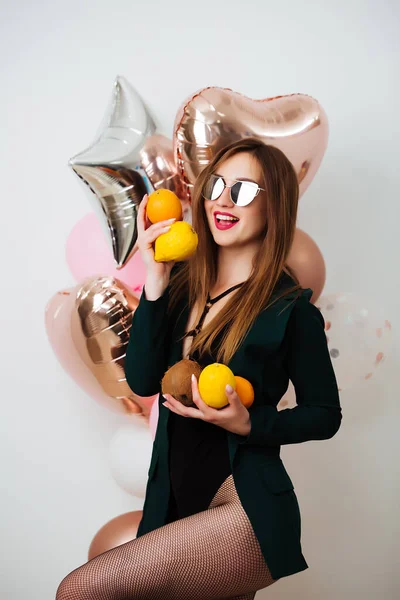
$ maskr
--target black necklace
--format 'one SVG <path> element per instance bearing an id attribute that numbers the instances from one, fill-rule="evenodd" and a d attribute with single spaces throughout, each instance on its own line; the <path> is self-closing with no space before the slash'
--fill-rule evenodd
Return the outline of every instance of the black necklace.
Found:
<path id="1" fill-rule="evenodd" d="M 208 292 L 207 301 L 202 314 L 198 323 L 196 327 L 188 332 L 183 336 L 184 338 L 190 336 L 195 337 L 200 331 L 204 320 L 206 316 L 212 305 L 232 291 L 237 288 L 243 285 L 246 282 L 242 282 L 231 287 L 216 297 L 211 300 L 210 295 Z"/>

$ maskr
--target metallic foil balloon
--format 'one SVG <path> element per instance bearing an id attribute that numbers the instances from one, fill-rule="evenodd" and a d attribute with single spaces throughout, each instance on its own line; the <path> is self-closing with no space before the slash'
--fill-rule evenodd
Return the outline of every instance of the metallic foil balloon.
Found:
<path id="1" fill-rule="evenodd" d="M 177 174 L 177 168 L 174 161 L 173 147 L 172 141 L 160 134 L 155 134 L 146 139 L 140 154 L 141 156 L 141 164 L 152 184 L 155 189 L 165 188 L 175 192 L 178 197 L 181 197 L 184 192 L 184 187 L 183 182 Z"/>
<path id="2" fill-rule="evenodd" d="M 75 297 L 75 307 L 71 314 L 71 334 L 77 353 L 93 374 L 103 389 L 108 395 L 121 401 L 127 406 L 129 412 L 136 413 L 148 418 L 154 396 L 148 398 L 144 400 L 132 392 L 126 380 L 124 363 L 126 346 L 128 342 L 133 313 L 138 305 L 139 300 L 122 282 L 115 278 L 108 276 L 89 278 L 78 287 Z"/>
<path id="3" fill-rule="evenodd" d="M 89 561 L 106 551 L 117 547 L 136 538 L 138 528 L 143 515 L 143 510 L 137 510 L 128 512 L 114 518 L 101 527 L 94 537 L 90 545 L 88 552 L 88 559 Z"/>
<path id="4" fill-rule="evenodd" d="M 130 412 L 130 405 L 126 405 L 121 401 L 107 395 L 88 367 L 81 359 L 77 352 L 71 337 L 71 314 L 74 309 L 77 288 L 69 288 L 58 292 L 49 300 L 46 306 L 45 313 L 45 325 L 48 338 L 52 348 L 60 364 L 67 373 L 78 385 L 82 389 L 93 399 L 99 404 L 113 412 L 126 414 Z"/>
<path id="5" fill-rule="evenodd" d="M 118 269 L 122 267 L 136 251 L 137 231 L 136 222 L 138 206 L 144 194 L 160 187 L 167 187 L 179 195 L 182 194 L 182 184 L 173 159 L 172 141 L 160 135 L 155 135 L 155 125 L 143 102 L 137 93 L 125 78 L 118 76 L 115 81 L 112 98 L 96 139 L 89 147 L 69 160 L 69 164 L 84 184 L 108 240 Z"/>
<path id="6" fill-rule="evenodd" d="M 216 87 L 207 87 L 192 95 L 183 102 L 175 118 L 173 142 L 175 158 L 179 173 L 186 184 L 186 195 L 190 198 L 191 189 L 198 175 L 220 149 L 239 139 L 254 136 L 282 150 L 293 164 L 297 174 L 300 187 L 300 194 L 304 193 L 314 176 L 321 162 L 327 145 L 328 133 L 328 123 L 326 114 L 320 104 L 310 96 L 298 94 L 255 100 L 228 89 Z"/>
<path id="7" fill-rule="evenodd" d="M 288 258 L 288 265 L 293 269 L 303 288 L 310 288 L 314 291 L 310 302 L 315 303 L 321 294 L 325 284 L 326 274 L 325 262 L 321 252 L 314 240 L 305 232 L 298 228 L 295 232 L 294 240 Z"/>
<path id="8" fill-rule="evenodd" d="M 139 301 L 135 295 L 117 279 L 102 277 L 88 280 L 73 287 L 56 293 L 47 304 L 45 312 L 46 331 L 51 345 L 60 363 L 66 371 L 83 390 L 99 403 L 114 412 L 144 417 L 144 421 L 148 422 L 150 411 L 157 395 L 148 397 L 137 396 L 129 387 L 124 376 L 124 365 L 125 347 L 129 333 L 133 313 Z M 112 353 L 116 358 L 115 364 L 108 365 L 107 360 L 94 362 L 92 355 L 82 344 L 82 333 L 79 329 L 79 320 L 84 312 L 87 320 L 92 319 L 93 323 L 99 322 L 105 302 L 109 303 L 109 314 L 103 317 L 103 327 L 107 327 L 107 319 L 110 319 L 110 331 L 107 339 L 113 346 L 107 350 L 103 345 L 108 341 L 101 337 L 97 358 L 102 351 L 104 355 Z M 81 291 L 89 289 L 96 293 L 95 315 L 86 314 L 87 307 L 81 309 L 80 315 L 76 316 L 76 310 L 81 307 Z M 75 336 L 72 335 L 72 323 L 75 323 Z M 121 324 L 117 318 L 118 312 L 121 317 Z M 120 330 L 121 339 L 116 339 Z M 90 302 L 90 291 L 87 298 Z M 111 310 L 114 306 L 113 315 Z"/>
<path id="9" fill-rule="evenodd" d="M 184 182 L 178 174 L 176 165 L 174 159 L 173 146 L 172 141 L 163 135 L 155 134 L 147 139 L 140 154 L 141 160 L 141 164 L 154 189 L 168 189 L 174 192 L 181 201 L 183 216 L 183 220 L 191 222 L 191 203 L 186 197 Z"/>

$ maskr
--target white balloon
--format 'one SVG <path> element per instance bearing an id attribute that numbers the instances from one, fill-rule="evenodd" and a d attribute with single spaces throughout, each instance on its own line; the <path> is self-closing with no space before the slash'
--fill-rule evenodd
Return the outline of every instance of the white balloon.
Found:
<path id="1" fill-rule="evenodd" d="M 147 484 L 148 472 L 153 445 L 152 437 L 147 423 L 143 423 L 135 420 L 133 424 L 124 424 L 116 431 L 110 443 L 109 450 L 109 463 L 112 475 L 118 485 L 130 494 L 144 499 Z"/>

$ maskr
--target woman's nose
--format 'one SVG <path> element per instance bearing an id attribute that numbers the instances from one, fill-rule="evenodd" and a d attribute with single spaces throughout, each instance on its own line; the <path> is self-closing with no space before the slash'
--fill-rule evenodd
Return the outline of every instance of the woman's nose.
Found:
<path id="1" fill-rule="evenodd" d="M 222 206 L 234 206 L 234 204 L 231 199 L 230 194 L 230 189 L 229 187 L 225 187 L 221 195 L 217 200 L 217 204 L 221 205 Z"/>

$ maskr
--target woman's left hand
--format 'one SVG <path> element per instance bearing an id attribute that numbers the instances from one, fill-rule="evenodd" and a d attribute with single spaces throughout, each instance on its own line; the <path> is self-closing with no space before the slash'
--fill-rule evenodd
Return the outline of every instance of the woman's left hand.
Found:
<path id="1" fill-rule="evenodd" d="M 180 416 L 201 419 L 219 426 L 233 433 L 246 436 L 249 434 L 251 428 L 250 415 L 248 410 L 242 403 L 237 393 L 228 385 L 226 392 L 229 404 L 221 409 L 217 409 L 209 406 L 203 401 L 199 393 L 197 379 L 193 374 L 192 379 L 192 391 L 193 401 L 197 408 L 187 407 L 173 397 L 169 393 L 162 396 L 168 400 L 162 404 Z M 232 390 L 228 392 L 228 387 Z"/>

